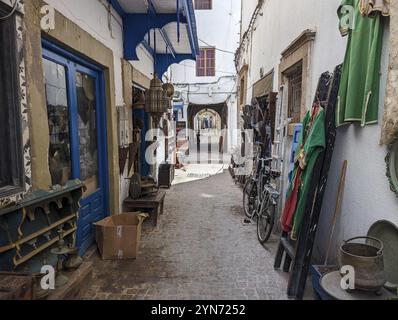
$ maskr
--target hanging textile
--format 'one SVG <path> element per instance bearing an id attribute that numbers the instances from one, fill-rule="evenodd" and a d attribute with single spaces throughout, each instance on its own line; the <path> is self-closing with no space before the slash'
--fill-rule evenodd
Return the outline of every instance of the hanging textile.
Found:
<path id="1" fill-rule="evenodd" d="M 338 100 L 336 125 L 340 126 L 346 123 L 355 122 L 360 122 L 362 127 L 369 124 L 374 124 L 378 122 L 378 114 L 380 83 L 380 69 L 383 38 L 384 19 L 380 12 L 372 10 L 369 2 L 376 3 L 380 1 L 368 0 L 367 6 L 363 7 L 363 0 L 343 0 L 338 12 L 340 23 L 340 30 L 343 36 L 348 35 L 348 43 L 343 68 Z M 367 15 L 363 15 L 361 11 L 365 12 L 365 8 L 372 13 L 372 18 Z M 354 16 L 351 17 L 347 6 L 354 8 Z"/>
<path id="2" fill-rule="evenodd" d="M 390 14 L 390 0 L 360 0 L 360 11 L 362 15 L 366 15 L 371 17 L 375 17 L 378 13 L 384 16 L 389 16 Z"/>
<path id="3" fill-rule="evenodd" d="M 390 21 L 390 57 L 388 77 L 385 103 L 384 118 L 382 126 L 381 143 L 387 145 L 392 144 L 398 136 L 398 36 L 398 1 L 392 1 L 390 7 L 390 12 L 391 16 Z"/>
<path id="4" fill-rule="evenodd" d="M 308 197 L 311 179 L 316 161 L 326 146 L 325 135 L 325 112 L 320 103 L 316 103 L 311 110 L 307 112 L 303 122 L 303 129 L 301 133 L 299 146 L 296 153 L 295 166 L 293 173 L 293 179 L 290 185 L 286 202 L 281 221 L 283 231 L 287 232 L 291 232 L 291 239 L 296 240 L 300 229 Z"/>

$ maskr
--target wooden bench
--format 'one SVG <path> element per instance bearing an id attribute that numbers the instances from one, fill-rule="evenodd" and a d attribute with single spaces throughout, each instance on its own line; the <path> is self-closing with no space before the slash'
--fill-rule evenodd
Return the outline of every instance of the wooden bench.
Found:
<path id="1" fill-rule="evenodd" d="M 164 207 L 164 203 L 166 192 L 164 191 L 160 191 L 155 195 L 151 196 L 147 196 L 137 199 L 127 198 L 124 202 L 125 208 L 126 206 L 127 211 L 138 211 L 150 208 L 151 212 L 150 212 L 153 225 L 156 227 L 158 220 L 158 216 L 163 213 Z"/>

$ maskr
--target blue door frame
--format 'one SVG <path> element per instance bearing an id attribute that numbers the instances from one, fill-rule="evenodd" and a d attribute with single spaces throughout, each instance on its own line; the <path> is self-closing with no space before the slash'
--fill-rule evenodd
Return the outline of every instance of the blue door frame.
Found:
<path id="1" fill-rule="evenodd" d="M 81 200 L 80 207 L 77 236 L 77 245 L 82 256 L 94 240 L 92 222 L 97 221 L 109 215 L 109 188 L 107 139 L 106 116 L 105 85 L 103 69 L 97 65 L 93 64 L 63 48 L 46 39 L 42 39 L 43 53 L 43 58 L 50 60 L 65 67 L 67 79 L 68 102 L 70 109 L 70 127 L 71 153 L 72 179 L 80 179 L 80 159 L 79 140 L 77 120 L 78 115 L 77 102 L 76 82 L 75 77 L 77 72 L 82 73 L 94 78 L 96 82 L 96 101 L 98 161 L 98 181 L 99 187 L 98 191 Z M 90 220 L 85 224 L 84 219 L 90 214 Z M 89 204 L 96 203 L 95 208 Z"/>

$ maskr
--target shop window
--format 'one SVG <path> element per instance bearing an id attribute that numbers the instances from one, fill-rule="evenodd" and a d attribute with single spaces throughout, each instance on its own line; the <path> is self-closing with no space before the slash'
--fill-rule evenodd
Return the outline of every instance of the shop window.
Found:
<path id="1" fill-rule="evenodd" d="M 80 168 L 81 180 L 85 182 L 88 192 L 91 193 L 98 189 L 99 185 L 98 176 L 99 171 L 98 156 L 97 125 L 96 98 L 96 86 L 95 79 L 92 77 L 79 72 L 76 72 L 76 79 L 77 100 L 78 114 L 78 122 L 80 153 Z"/>
<path id="2" fill-rule="evenodd" d="M 53 185 L 63 185 L 71 178 L 71 160 L 70 139 L 69 116 L 69 108 L 67 96 L 66 75 L 66 71 L 65 67 L 43 58 L 47 108 L 50 139 L 49 152 L 49 167 Z"/>
<path id="3" fill-rule="evenodd" d="M 0 20 L 0 118 L 0 141 L 1 145 L 0 158 L 0 198 L 12 195 L 23 191 L 23 153 L 21 124 L 20 101 L 20 94 L 17 56 L 17 44 L 16 25 L 15 14 L 10 17 Z M 8 15 L 11 9 L 0 1 L 0 17 Z"/>
<path id="4" fill-rule="evenodd" d="M 200 53 L 198 57 L 197 56 L 196 67 L 196 75 L 199 77 L 205 77 L 203 76 L 211 77 L 215 76 L 215 48 L 200 48 Z"/>
<path id="5" fill-rule="evenodd" d="M 211 10 L 212 8 L 212 0 L 195 0 L 195 10 Z"/>

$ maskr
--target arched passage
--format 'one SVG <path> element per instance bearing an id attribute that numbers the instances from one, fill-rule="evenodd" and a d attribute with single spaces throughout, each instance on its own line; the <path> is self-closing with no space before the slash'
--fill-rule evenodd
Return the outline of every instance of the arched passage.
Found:
<path id="1" fill-rule="evenodd" d="M 213 113 L 218 114 L 221 119 L 221 125 L 220 138 L 222 135 L 222 139 L 224 147 L 227 145 L 227 136 L 226 132 L 228 125 L 228 107 L 225 102 L 218 104 L 195 104 L 191 103 L 188 107 L 188 127 L 190 134 L 190 138 L 189 138 L 191 142 L 195 141 L 195 131 L 194 133 L 195 125 L 195 117 L 200 113 L 206 110 Z"/>
<path id="2" fill-rule="evenodd" d="M 220 132 L 222 128 L 221 117 L 217 111 L 205 109 L 196 114 L 194 118 L 194 130 L 195 132 L 200 131 L 205 131 L 209 132 L 214 131 Z"/>
<path id="3" fill-rule="evenodd" d="M 194 121 L 197 114 L 203 111 L 208 110 L 216 113 L 220 116 L 221 120 L 221 129 L 227 129 L 228 117 L 228 108 L 226 103 L 216 104 L 212 104 L 208 105 L 204 104 L 194 104 L 190 103 L 188 107 L 188 129 L 192 129 L 193 130 L 195 128 Z"/>

